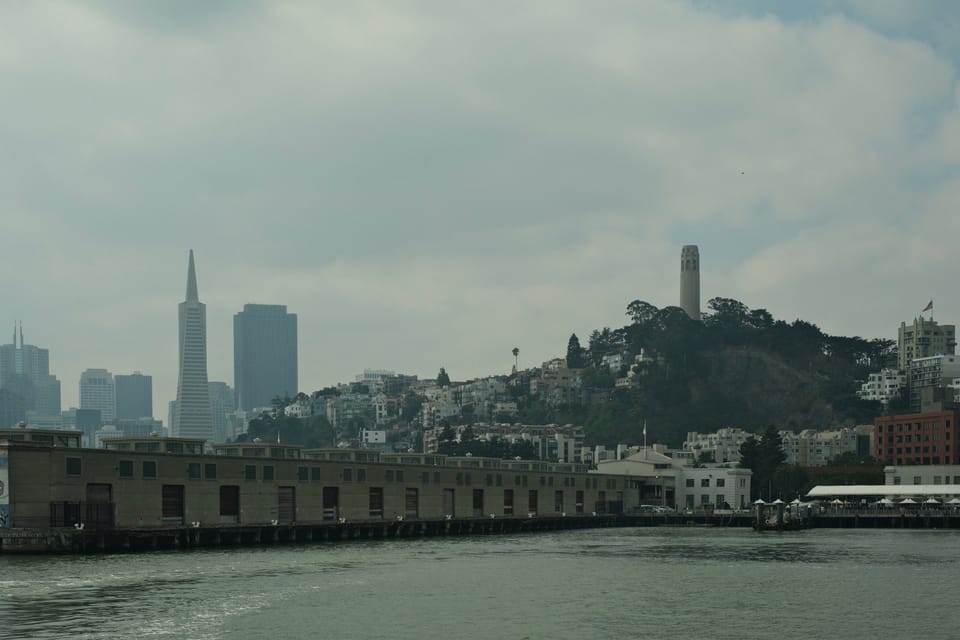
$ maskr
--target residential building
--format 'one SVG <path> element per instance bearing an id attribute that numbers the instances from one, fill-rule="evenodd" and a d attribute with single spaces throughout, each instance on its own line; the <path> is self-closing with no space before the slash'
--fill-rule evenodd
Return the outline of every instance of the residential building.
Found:
<path id="1" fill-rule="evenodd" d="M 458 442 L 466 427 L 470 427 L 476 439 L 488 441 L 495 438 L 512 444 L 521 441 L 531 442 L 540 460 L 556 460 L 560 462 L 580 463 L 583 456 L 584 431 L 582 426 L 552 424 L 543 425 L 473 423 L 469 425 L 459 425 L 451 427 Z M 439 437 L 444 427 L 435 426 L 424 430 L 424 453 L 433 453 L 439 451 Z"/>
<path id="2" fill-rule="evenodd" d="M 117 374 L 114 378 L 116 394 L 116 417 L 123 419 L 135 419 L 145 417 L 153 417 L 153 400 L 152 377 L 138 372 L 127 375 Z"/>
<path id="3" fill-rule="evenodd" d="M 960 377 L 960 357 L 953 355 L 942 354 L 934 356 L 917 358 L 910 361 L 909 372 L 909 397 L 911 410 L 916 413 L 933 410 L 950 408 L 950 404 L 955 401 L 950 386 L 955 378 Z M 946 388 L 951 391 L 945 393 Z"/>
<path id="4" fill-rule="evenodd" d="M 941 354 L 954 354 L 956 344 L 955 325 L 940 325 L 932 319 L 927 320 L 922 316 L 914 319 L 913 323 L 909 325 L 902 321 L 898 331 L 898 343 L 899 353 L 898 368 L 902 370 L 908 369 L 912 360 L 919 358 L 924 358 Z"/>
<path id="5" fill-rule="evenodd" d="M 80 409 L 88 409 L 99 410 L 101 418 L 103 424 L 111 423 L 116 416 L 116 405 L 115 382 L 112 374 L 107 369 L 88 369 L 81 374 L 79 385 L 80 399 Z"/>
<path id="6" fill-rule="evenodd" d="M 703 459 L 719 463 L 737 463 L 740 459 L 740 447 L 748 438 L 756 435 L 739 428 L 722 428 L 713 433 L 688 432 L 687 437 L 683 445 L 683 449 L 691 452 Z"/>
<path id="7" fill-rule="evenodd" d="M 908 377 L 905 370 L 886 368 L 878 372 L 870 373 L 866 382 L 861 385 L 861 389 L 856 393 L 861 400 L 878 401 L 885 405 L 892 399 L 900 396 L 902 390 L 908 386 Z"/>
<path id="8" fill-rule="evenodd" d="M 287 306 L 281 305 L 245 304 L 242 311 L 234 315 L 234 380 L 237 408 L 246 410 L 269 405 L 275 397 L 296 397 L 298 389 L 297 316 L 287 312 Z"/>
<path id="9" fill-rule="evenodd" d="M 175 437 L 200 438 L 213 441 L 215 435 L 211 409 L 207 372 L 206 307 L 199 300 L 193 250 L 190 250 L 185 301 L 179 304 L 179 373 L 175 409 L 171 431 Z"/>

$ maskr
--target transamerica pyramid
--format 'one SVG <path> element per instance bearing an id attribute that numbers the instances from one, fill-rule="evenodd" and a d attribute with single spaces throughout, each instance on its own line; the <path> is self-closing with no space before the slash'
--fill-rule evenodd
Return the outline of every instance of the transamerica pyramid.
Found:
<path id="1" fill-rule="evenodd" d="M 193 249 L 189 254 L 186 300 L 179 304 L 179 374 L 172 432 L 175 437 L 202 438 L 212 442 L 214 433 L 207 374 L 206 333 L 206 306 L 199 301 Z"/>

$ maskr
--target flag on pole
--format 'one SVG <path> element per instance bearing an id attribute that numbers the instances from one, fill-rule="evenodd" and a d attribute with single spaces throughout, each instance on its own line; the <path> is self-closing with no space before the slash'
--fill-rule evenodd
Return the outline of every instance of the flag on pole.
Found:
<path id="1" fill-rule="evenodd" d="M 643 436 L 646 437 L 647 433 L 646 421 L 644 421 L 643 430 Z"/>
<path id="2" fill-rule="evenodd" d="M 922 313 L 923 312 L 929 311 L 933 309 L 933 300 L 931 299 L 929 303 L 922 309 Z"/>

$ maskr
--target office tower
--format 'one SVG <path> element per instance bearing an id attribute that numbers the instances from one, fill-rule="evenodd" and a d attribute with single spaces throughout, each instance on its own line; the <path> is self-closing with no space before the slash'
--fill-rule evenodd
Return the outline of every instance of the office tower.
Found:
<path id="1" fill-rule="evenodd" d="M 234 411 L 235 405 L 234 393 L 232 388 L 224 382 L 212 381 L 209 384 L 212 417 L 215 442 L 221 443 L 233 436 L 228 427 L 228 415 Z"/>
<path id="2" fill-rule="evenodd" d="M 0 388 L 6 389 L 21 398 L 25 410 L 47 416 L 60 414 L 60 384 L 56 377 L 49 374 L 49 350 L 24 343 L 22 323 L 19 328 L 19 345 L 17 338 L 17 326 L 14 327 L 12 344 L 0 345 Z"/>
<path id="3" fill-rule="evenodd" d="M 682 247 L 681 257 L 680 302 L 680 306 L 692 320 L 701 320 L 700 303 L 700 262 L 698 249 L 697 245 L 687 245 Z"/>
<path id="4" fill-rule="evenodd" d="M 245 304 L 242 312 L 234 315 L 234 355 L 235 391 L 237 407 L 244 410 L 269 406 L 275 397 L 295 396 L 298 391 L 297 348 L 297 315 L 288 313 L 285 305 Z"/>
<path id="5" fill-rule="evenodd" d="M 112 374 L 104 369 L 88 369 L 81 374 L 80 383 L 80 408 L 99 410 L 101 418 L 103 424 L 111 423 L 115 417 L 116 398 L 114 380 Z"/>
<path id="6" fill-rule="evenodd" d="M 898 331 L 899 369 L 909 371 L 911 360 L 930 357 L 942 354 L 947 355 L 954 355 L 956 343 L 955 325 L 940 325 L 932 319 L 926 319 L 921 316 L 914 319 L 913 323 L 909 325 L 902 321 Z"/>
<path id="7" fill-rule="evenodd" d="M 134 419 L 153 416 L 152 397 L 152 377 L 138 372 L 128 375 L 116 375 L 114 378 L 116 390 L 116 417 L 122 419 Z"/>
<path id="8" fill-rule="evenodd" d="M 199 438 L 213 440 L 214 436 L 207 373 L 206 340 L 206 312 L 205 305 L 199 301 L 193 250 L 189 255 L 186 300 L 179 305 L 179 373 L 176 405 L 172 430 L 173 436 Z"/>

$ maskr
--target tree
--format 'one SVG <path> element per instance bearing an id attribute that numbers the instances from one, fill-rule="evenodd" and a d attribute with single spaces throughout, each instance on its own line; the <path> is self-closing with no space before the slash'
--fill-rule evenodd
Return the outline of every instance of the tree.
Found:
<path id="1" fill-rule="evenodd" d="M 772 482 L 777 468 L 784 463 L 786 456 L 782 449 L 782 438 L 775 427 L 771 425 L 764 432 L 759 440 L 754 436 L 749 436 L 740 447 L 741 461 L 740 466 L 753 470 L 752 485 L 752 499 L 772 492 Z"/>
<path id="2" fill-rule="evenodd" d="M 582 347 L 576 334 L 572 334 L 568 342 L 566 361 L 567 367 L 573 369 L 584 368 L 586 365 Z"/>
<path id="3" fill-rule="evenodd" d="M 626 315 L 630 317 L 633 324 L 642 325 L 648 324 L 656 318 L 658 310 L 656 306 L 641 300 L 634 300 L 628 304 L 627 308 Z"/>
<path id="4" fill-rule="evenodd" d="M 438 386 L 445 387 L 450 385 L 450 378 L 446 371 L 444 367 L 441 367 L 438 374 L 437 381 Z"/>

